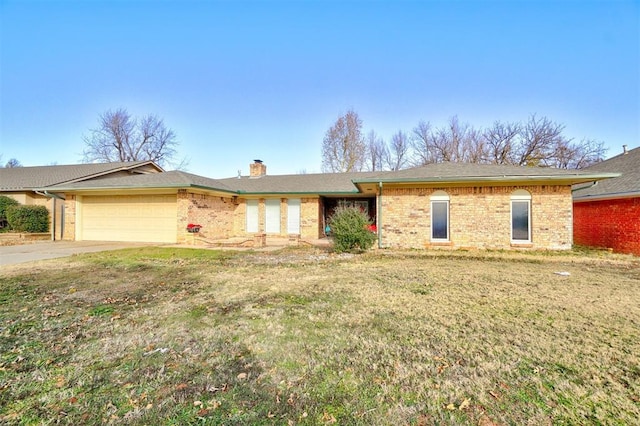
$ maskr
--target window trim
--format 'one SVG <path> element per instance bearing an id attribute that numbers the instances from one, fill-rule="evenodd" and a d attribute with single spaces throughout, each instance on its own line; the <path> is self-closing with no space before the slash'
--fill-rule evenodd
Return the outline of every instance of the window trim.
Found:
<path id="1" fill-rule="evenodd" d="M 450 242 L 450 197 L 446 192 L 442 191 L 435 191 L 430 198 L 430 241 L 436 243 L 446 243 Z M 434 203 L 445 203 L 446 207 L 446 238 L 434 238 Z"/>
<path id="2" fill-rule="evenodd" d="M 511 244 L 532 244 L 532 233 L 531 218 L 532 214 L 531 207 L 531 194 L 525 190 L 520 189 L 515 191 L 511 194 L 510 201 L 510 238 Z M 514 201 L 519 203 L 524 202 L 527 204 L 527 239 L 514 239 L 514 215 L 513 217 L 514 209 Z"/>

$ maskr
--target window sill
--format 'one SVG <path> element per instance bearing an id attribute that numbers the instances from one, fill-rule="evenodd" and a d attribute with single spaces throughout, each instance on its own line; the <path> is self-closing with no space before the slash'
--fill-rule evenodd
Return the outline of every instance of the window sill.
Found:
<path id="1" fill-rule="evenodd" d="M 430 241 L 430 246 L 437 247 L 449 247 L 453 246 L 453 243 L 450 241 Z"/>
<path id="2" fill-rule="evenodd" d="M 510 245 L 514 248 L 533 248 L 533 244 L 530 242 L 514 242 L 512 241 Z"/>

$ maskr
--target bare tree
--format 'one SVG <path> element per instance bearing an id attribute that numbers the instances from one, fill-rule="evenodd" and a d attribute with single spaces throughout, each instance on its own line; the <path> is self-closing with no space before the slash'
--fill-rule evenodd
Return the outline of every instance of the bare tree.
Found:
<path id="1" fill-rule="evenodd" d="M 603 160 L 607 150 L 604 146 L 604 142 L 599 142 L 592 140 L 583 139 L 580 143 L 574 143 L 569 140 L 560 140 L 555 147 L 552 166 L 557 168 L 568 169 L 582 169 Z"/>
<path id="2" fill-rule="evenodd" d="M 518 143 L 518 138 L 521 132 L 522 127 L 520 123 L 503 123 L 496 120 L 492 127 L 485 129 L 482 135 L 486 145 L 487 158 L 488 162 L 499 164 L 509 164 L 513 163 L 512 154 L 514 150 L 514 146 Z"/>
<path id="3" fill-rule="evenodd" d="M 374 130 L 371 130 L 367 135 L 366 141 L 367 147 L 367 169 L 371 171 L 379 171 L 384 169 L 384 166 L 387 162 L 389 155 L 389 151 L 383 139 L 376 134 Z"/>
<path id="4" fill-rule="evenodd" d="M 433 154 L 433 158 L 434 162 L 469 162 L 472 156 L 480 161 L 483 153 L 477 154 L 477 147 L 473 144 L 480 144 L 478 134 L 471 126 L 466 123 L 460 123 L 456 115 L 449 119 L 447 126 L 435 129 L 428 138 L 429 149 Z"/>
<path id="5" fill-rule="evenodd" d="M 12 168 L 23 167 L 22 163 L 18 160 L 16 158 L 12 158 L 8 160 L 4 167 L 7 168 Z"/>
<path id="6" fill-rule="evenodd" d="M 436 162 L 436 158 L 431 141 L 433 137 L 431 126 L 429 122 L 420 121 L 418 125 L 413 129 L 411 137 L 411 143 L 413 150 L 413 157 L 411 161 L 412 165 L 417 166 L 422 166 Z"/>
<path id="7" fill-rule="evenodd" d="M 545 117 L 538 118 L 534 113 L 522 127 L 520 134 L 520 141 L 514 153 L 513 162 L 518 165 L 537 166 L 546 166 L 551 165 L 556 146 L 565 140 L 562 134 L 565 126 L 554 122 Z"/>
<path id="8" fill-rule="evenodd" d="M 90 130 L 89 135 L 83 137 L 86 147 L 83 153 L 83 162 L 144 161 L 148 160 L 153 161 L 162 166 L 176 164 L 172 162 L 177 154 L 176 148 L 178 144 L 175 133 L 170 129 L 166 127 L 162 119 L 154 115 L 148 115 L 138 120 L 130 115 L 126 109 L 121 108 L 114 111 L 109 110 L 100 115 L 98 127 Z M 178 165 L 178 169 L 186 166 L 186 160 L 182 160 Z"/>
<path id="9" fill-rule="evenodd" d="M 399 131 L 392 136 L 391 142 L 389 148 L 388 165 L 391 170 L 401 170 L 407 166 L 409 159 L 410 142 L 407 134 L 401 131 Z"/>
<path id="10" fill-rule="evenodd" d="M 322 170 L 325 172 L 346 172 L 361 171 L 365 163 L 367 147 L 362 132 L 362 122 L 357 113 L 350 109 L 344 116 L 339 117 L 335 123 L 327 132 L 324 138 L 322 150 Z"/>

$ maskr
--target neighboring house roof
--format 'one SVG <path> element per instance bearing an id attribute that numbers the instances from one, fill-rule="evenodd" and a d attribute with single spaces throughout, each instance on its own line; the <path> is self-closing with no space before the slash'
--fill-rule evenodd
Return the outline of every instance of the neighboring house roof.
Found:
<path id="1" fill-rule="evenodd" d="M 97 163 L 83 164 L 28 167 L 0 168 L 0 192 L 27 191 L 37 188 L 45 188 L 50 186 L 96 178 L 117 172 L 126 171 L 131 171 L 148 166 L 153 168 L 160 172 L 163 170 L 151 161 L 137 161 L 135 162 Z"/>
<path id="2" fill-rule="evenodd" d="M 99 190 L 132 189 L 189 188 L 197 188 L 231 193 L 235 193 L 235 191 L 220 181 L 180 171 L 169 171 L 169 172 L 138 175 L 134 175 L 105 178 L 98 180 L 85 181 L 66 184 L 56 185 L 48 188 L 48 190 L 58 192 L 84 190 Z"/>
<path id="3" fill-rule="evenodd" d="M 614 172 L 621 173 L 622 176 L 602 181 L 594 185 L 583 186 L 574 186 L 573 196 L 574 200 L 579 201 L 628 197 L 640 197 L 640 147 L 638 147 L 591 166 L 583 170 L 590 172 Z"/>

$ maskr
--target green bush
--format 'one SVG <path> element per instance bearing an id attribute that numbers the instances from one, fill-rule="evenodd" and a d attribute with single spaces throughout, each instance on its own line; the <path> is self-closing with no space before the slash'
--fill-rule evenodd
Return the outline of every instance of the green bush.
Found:
<path id="1" fill-rule="evenodd" d="M 367 250 L 372 247 L 376 240 L 376 235 L 368 229 L 371 224 L 366 214 L 357 208 L 351 207 L 338 207 L 329 219 L 329 224 L 334 240 L 334 250 L 338 253 L 357 250 Z"/>
<path id="2" fill-rule="evenodd" d="M 19 232 L 32 232 L 30 233 L 47 232 L 49 229 L 49 212 L 45 206 L 21 205 L 11 206 L 7 208 L 7 220 L 12 230 Z"/>
<path id="3" fill-rule="evenodd" d="M 15 206 L 19 205 L 18 201 L 17 201 L 12 198 L 5 196 L 0 196 L 0 228 L 6 228 L 8 225 L 6 212 L 8 207 Z"/>

